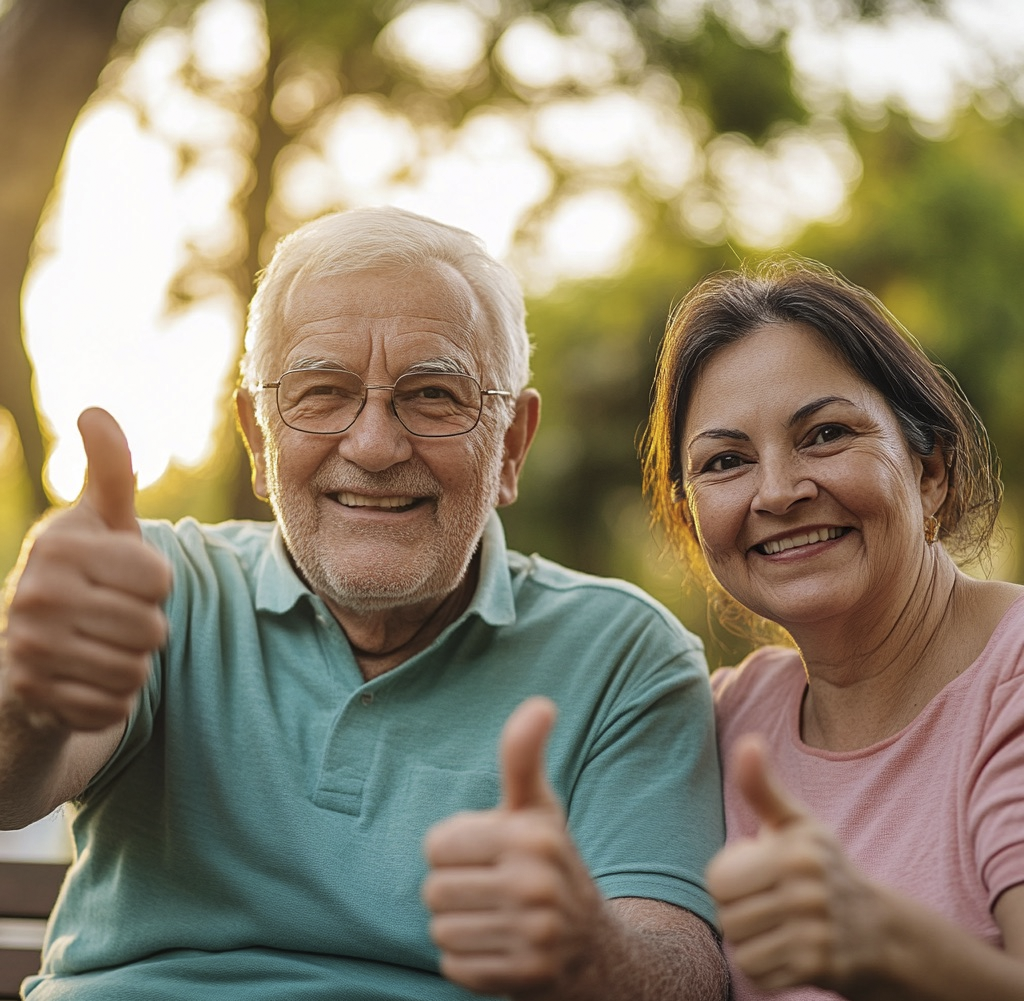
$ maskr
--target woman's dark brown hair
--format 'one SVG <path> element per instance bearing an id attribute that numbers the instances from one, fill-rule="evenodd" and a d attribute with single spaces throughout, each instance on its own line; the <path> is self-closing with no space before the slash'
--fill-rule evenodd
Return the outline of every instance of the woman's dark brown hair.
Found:
<path id="1" fill-rule="evenodd" d="M 752 636 L 751 618 L 720 590 L 707 568 L 687 505 L 680 438 L 691 394 L 710 359 L 721 349 L 766 324 L 798 323 L 812 328 L 853 371 L 882 394 L 897 419 L 910 448 L 923 456 L 941 450 L 948 473 L 948 493 L 938 513 L 939 537 L 952 555 L 964 561 L 985 557 L 993 533 L 1002 496 L 998 462 L 983 423 L 949 372 L 930 360 L 919 344 L 873 295 L 816 262 L 789 256 L 768 260 L 757 267 L 715 274 L 695 286 L 672 313 L 659 354 L 650 418 L 642 445 L 644 484 L 655 523 L 659 523 L 687 571 L 705 587 L 714 610 L 727 627 Z"/>

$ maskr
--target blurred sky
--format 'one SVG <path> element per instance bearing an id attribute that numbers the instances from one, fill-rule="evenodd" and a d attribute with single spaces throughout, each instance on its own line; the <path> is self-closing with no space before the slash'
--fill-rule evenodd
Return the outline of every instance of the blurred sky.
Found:
<path id="1" fill-rule="evenodd" d="M 56 438 L 47 476 L 54 492 L 67 500 L 80 489 L 85 461 L 73 422 L 84 406 L 104 405 L 122 422 L 133 448 L 140 487 L 156 481 L 171 462 L 194 466 L 208 456 L 239 348 L 241 310 L 227 287 L 170 316 L 165 313 L 167 286 L 190 244 L 214 256 L 239 236 L 230 205 L 245 171 L 232 140 L 239 125 L 227 110 L 186 91 L 176 78 L 192 47 L 201 70 L 227 87 L 247 87 L 260 72 L 265 47 L 258 11 L 246 0 L 208 0 L 190 30 L 162 29 L 149 38 L 119 84 L 120 95 L 91 107 L 76 126 L 66 157 L 59 201 L 40 238 L 38 261 L 25 288 L 27 340 L 37 369 L 39 405 Z M 477 115 L 450 144 L 427 157 L 407 121 L 369 97 L 347 99 L 323 136 L 319 154 L 294 158 L 283 175 L 285 202 L 296 217 L 313 216 L 336 204 L 397 204 L 476 231 L 499 258 L 506 255 L 519 218 L 551 189 L 549 169 L 529 147 L 530 136 L 569 162 L 601 166 L 631 158 L 667 191 L 691 172 L 698 152 L 679 115 L 677 94 L 652 88 L 644 95 L 612 90 L 587 102 L 553 104 L 539 111 L 529 133 L 513 116 Z M 991 86 L 998 63 L 1024 63 L 1023 0 L 951 0 L 947 23 L 911 16 L 824 33 L 810 24 L 792 33 L 790 49 L 802 94 L 825 115 L 841 93 L 852 94 L 864 119 L 880 116 L 886 100 L 907 108 L 924 134 L 939 138 L 973 91 L 986 91 L 996 113 L 999 91 Z M 820 126 L 779 136 L 761 150 L 726 135 L 707 151 L 734 203 L 732 225 L 753 248 L 781 244 L 808 220 L 838 217 L 860 165 L 841 132 Z M 518 269 L 529 288 L 539 291 L 562 276 L 592 275 L 615 268 L 641 233 L 629 204 L 612 186 L 596 186 L 567 201 L 550 221 L 537 256 Z M 483 17 L 471 3 L 417 3 L 389 26 L 381 42 L 394 57 L 419 67 L 436 85 L 457 88 L 482 53 Z M 599 78 L 612 60 L 628 58 L 628 42 L 595 8 L 571 40 L 560 39 L 535 18 L 525 17 L 502 38 L 498 54 L 509 72 L 532 82 Z M 765 6 L 723 0 L 751 40 L 773 30 L 756 16 Z M 722 225 L 720 208 L 693 203 L 689 223 L 713 236 Z M 203 150 L 202 165 L 181 175 L 173 145 L 183 139 Z M 665 13 L 683 23 L 699 14 L 700 0 L 664 0 Z M 391 179 L 415 159 L 417 183 Z M 150 128 L 142 132 L 130 101 L 144 110 Z M 296 92 L 290 98 L 298 114 L 305 96 Z"/>

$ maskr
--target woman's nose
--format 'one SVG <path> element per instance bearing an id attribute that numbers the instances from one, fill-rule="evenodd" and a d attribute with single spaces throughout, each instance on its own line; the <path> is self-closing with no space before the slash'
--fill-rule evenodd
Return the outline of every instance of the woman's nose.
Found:
<path id="1" fill-rule="evenodd" d="M 799 501 L 811 499 L 817 495 L 817 485 L 807 474 L 801 463 L 786 459 L 771 459 L 766 461 L 762 458 L 759 466 L 757 490 L 752 500 L 752 508 L 757 511 L 774 514 L 785 514 Z"/>

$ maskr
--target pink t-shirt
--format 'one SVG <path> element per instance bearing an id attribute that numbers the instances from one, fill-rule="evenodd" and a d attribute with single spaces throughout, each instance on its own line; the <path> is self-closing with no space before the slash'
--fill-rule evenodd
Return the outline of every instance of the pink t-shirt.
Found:
<path id="1" fill-rule="evenodd" d="M 737 668 L 720 669 L 712 677 L 724 780 L 727 842 L 756 833 L 759 823 L 731 782 L 730 750 L 738 736 L 758 731 L 767 742 L 778 778 L 835 834 L 850 858 L 870 877 L 916 898 L 989 943 L 1000 947 L 1002 938 L 990 912 L 1001 892 L 1024 881 L 1024 597 L 1006 612 L 980 656 L 966 671 L 947 685 L 906 728 L 884 741 L 856 751 L 832 752 L 809 747 L 800 738 L 800 707 L 807 680 L 797 652 L 773 646 L 756 651 Z M 766 994 L 756 990 L 734 970 L 734 999 L 835 999 L 834 993 L 810 988 Z"/>

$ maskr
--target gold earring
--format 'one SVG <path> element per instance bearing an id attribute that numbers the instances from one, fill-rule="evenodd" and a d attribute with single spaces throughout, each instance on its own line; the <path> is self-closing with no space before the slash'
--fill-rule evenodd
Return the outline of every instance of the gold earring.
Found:
<path id="1" fill-rule="evenodd" d="M 924 532 L 925 540 L 928 545 L 933 545 L 938 538 L 941 526 L 939 520 L 933 515 L 925 519 L 924 524 Z"/>

